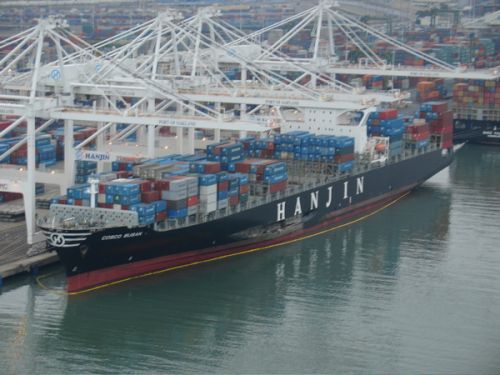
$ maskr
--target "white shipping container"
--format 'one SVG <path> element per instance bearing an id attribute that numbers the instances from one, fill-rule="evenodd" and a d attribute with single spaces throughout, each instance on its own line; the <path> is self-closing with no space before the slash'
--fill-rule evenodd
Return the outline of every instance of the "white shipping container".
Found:
<path id="1" fill-rule="evenodd" d="M 161 196 L 162 200 L 170 200 L 174 201 L 183 199 L 187 199 L 188 195 L 186 190 L 182 191 L 163 191 L 161 192 Z"/>
<path id="2" fill-rule="evenodd" d="M 210 194 L 217 193 L 217 186 L 215 183 L 214 185 L 204 186 L 200 186 L 200 196 Z"/>
<path id="3" fill-rule="evenodd" d="M 217 203 L 216 201 L 214 202 L 200 202 L 199 206 L 200 208 L 200 212 L 204 213 L 208 213 L 213 212 L 217 210 Z"/>
<path id="4" fill-rule="evenodd" d="M 200 203 L 203 202 L 216 202 L 217 200 L 217 195 L 215 192 L 214 194 L 202 195 L 200 195 L 199 199 Z"/>
<path id="5" fill-rule="evenodd" d="M 188 215 L 193 215 L 197 213 L 198 211 L 198 209 L 199 205 L 197 204 L 198 205 L 193 205 L 188 207 Z"/>
<path id="6" fill-rule="evenodd" d="M 228 199 L 225 199 L 217 201 L 217 208 L 220 209 L 226 208 L 228 207 L 228 203 L 229 203 Z"/>
<path id="7" fill-rule="evenodd" d="M 98 194 L 97 199 L 98 203 L 105 204 L 106 202 L 106 194 Z"/>

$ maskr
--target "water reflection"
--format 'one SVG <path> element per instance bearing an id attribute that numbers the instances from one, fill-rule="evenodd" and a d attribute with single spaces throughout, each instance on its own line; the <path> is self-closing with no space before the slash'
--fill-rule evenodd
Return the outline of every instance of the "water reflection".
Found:
<path id="1" fill-rule="evenodd" d="M 396 205 L 356 225 L 284 247 L 147 278 L 73 298 L 54 294 L 23 281 L 0 294 L 0 363 L 8 373 L 150 373 L 154 372 L 241 373 L 350 373 L 354 372 L 413 373 L 417 372 L 492 373 L 500 367 L 497 354 L 500 324 L 495 314 L 500 308 L 499 279 L 498 270 L 500 266 L 498 220 L 500 180 L 498 151 L 466 147 L 457 157 L 457 163 L 425 184 Z M 46 281 L 52 286 L 64 287 L 61 274 Z"/>

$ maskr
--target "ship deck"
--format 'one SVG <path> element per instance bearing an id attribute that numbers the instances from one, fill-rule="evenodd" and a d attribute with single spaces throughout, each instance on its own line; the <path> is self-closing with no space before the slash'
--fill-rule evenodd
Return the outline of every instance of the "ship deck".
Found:
<path id="1" fill-rule="evenodd" d="M 250 183 L 251 193 L 247 202 L 240 203 L 234 206 L 217 210 L 208 214 L 199 213 L 183 218 L 170 218 L 154 224 L 154 231 L 167 231 L 200 224 L 219 219 L 247 210 L 311 189 L 320 184 L 333 183 L 343 178 L 383 167 L 383 166 L 409 159 L 439 149 L 437 144 L 431 142 L 424 150 L 406 150 L 400 155 L 384 161 L 372 160 L 369 155 L 358 155 L 354 168 L 348 172 L 343 173 L 336 171 L 336 165 L 332 162 L 321 162 L 286 160 L 288 168 L 289 181 L 287 189 L 281 192 L 271 193 L 262 189 L 264 185 L 257 183 Z M 132 227 L 139 226 L 138 221 L 131 211 L 76 206 L 54 205 L 56 209 L 50 211 L 49 215 L 39 217 L 38 225 L 46 230 L 55 229 L 80 231 L 85 230 L 95 231 L 105 228 L 125 226 Z M 96 218 L 104 213 L 106 217 L 105 222 Z"/>

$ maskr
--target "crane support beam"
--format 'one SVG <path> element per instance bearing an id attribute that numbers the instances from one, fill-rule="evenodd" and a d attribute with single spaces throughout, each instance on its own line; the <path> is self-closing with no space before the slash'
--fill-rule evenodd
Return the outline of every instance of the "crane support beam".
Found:
<path id="1" fill-rule="evenodd" d="M 208 129 L 233 130 L 244 130 L 254 132 L 263 132 L 271 129 L 251 122 L 241 121 L 226 121 L 222 119 L 220 121 L 201 119 L 194 117 L 190 118 L 186 117 L 181 118 L 177 118 L 170 116 L 155 116 L 145 115 L 143 116 L 111 114 L 97 111 L 95 112 L 91 111 L 66 109 L 62 111 L 55 110 L 50 113 L 51 118 L 66 120 L 117 123 L 144 125 L 165 126 L 173 126 L 181 128 L 201 128 Z"/>

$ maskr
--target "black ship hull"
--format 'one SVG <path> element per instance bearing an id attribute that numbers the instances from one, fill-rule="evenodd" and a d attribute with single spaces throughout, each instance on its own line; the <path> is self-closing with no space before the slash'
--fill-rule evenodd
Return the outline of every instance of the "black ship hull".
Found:
<path id="1" fill-rule="evenodd" d="M 439 149 L 404 160 L 343 178 L 327 184 L 315 186 L 303 191 L 211 221 L 161 232 L 155 231 L 153 226 L 129 228 L 124 227 L 91 231 L 55 230 L 41 227 L 50 236 L 55 236 L 51 242 L 59 240 L 68 246 L 55 248 L 66 270 L 69 292 L 76 294 L 144 275 L 187 266 L 234 255 L 258 251 L 296 241 L 355 222 L 395 202 L 414 188 L 450 164 L 453 159 L 453 151 L 445 152 Z"/>
<path id="2" fill-rule="evenodd" d="M 497 121 L 475 120 L 459 119 L 454 121 L 454 143 L 462 143 L 466 141 L 472 143 L 490 145 L 500 145 L 500 123 Z"/>

